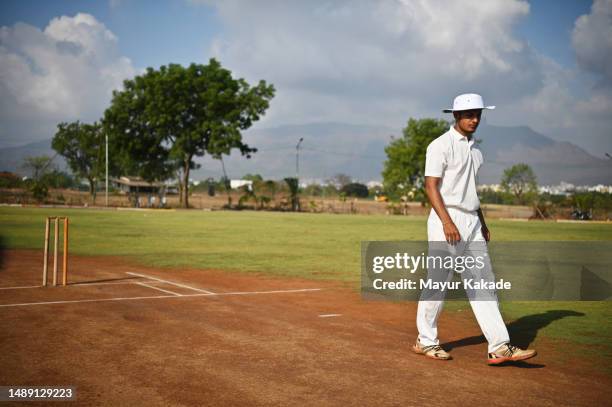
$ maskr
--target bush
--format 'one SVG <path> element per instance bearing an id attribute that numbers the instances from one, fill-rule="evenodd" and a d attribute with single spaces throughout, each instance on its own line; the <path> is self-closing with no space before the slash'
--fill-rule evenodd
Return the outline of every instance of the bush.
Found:
<path id="1" fill-rule="evenodd" d="M 341 188 L 340 192 L 347 196 L 351 197 L 366 198 L 368 197 L 369 193 L 367 186 L 363 184 L 359 183 L 350 183 L 345 185 Z"/>
<path id="2" fill-rule="evenodd" d="M 516 202 L 515 196 L 510 193 L 502 191 L 495 191 L 489 188 L 486 188 L 479 191 L 478 194 L 481 203 L 486 204 L 491 204 L 514 205 Z"/>
<path id="3" fill-rule="evenodd" d="M 612 194 L 592 191 L 594 192 L 578 192 L 573 194 L 568 200 L 572 208 L 579 211 L 593 213 L 596 218 L 607 218 L 612 210 Z"/>
<path id="4" fill-rule="evenodd" d="M 323 194 L 323 188 L 321 185 L 317 184 L 309 184 L 309 185 L 305 187 L 303 191 L 303 195 L 308 196 L 322 196 Z"/>
<path id="5" fill-rule="evenodd" d="M 18 188 L 23 186 L 23 183 L 21 179 L 18 175 L 11 172 L 6 171 L 2 171 L 0 174 L 0 188 Z"/>
<path id="6" fill-rule="evenodd" d="M 38 202 L 42 203 L 48 196 L 48 187 L 46 183 L 39 180 L 31 180 L 28 184 L 28 189 L 31 193 L 34 199 Z"/>
<path id="7" fill-rule="evenodd" d="M 52 188 L 63 189 L 77 187 L 77 183 L 73 177 L 66 173 L 58 170 L 54 170 L 41 176 L 41 181 L 47 185 Z"/>

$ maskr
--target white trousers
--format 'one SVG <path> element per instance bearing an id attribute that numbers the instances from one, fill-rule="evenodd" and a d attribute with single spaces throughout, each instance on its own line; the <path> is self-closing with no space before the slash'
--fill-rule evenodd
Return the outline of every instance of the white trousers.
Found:
<path id="1" fill-rule="evenodd" d="M 498 300 L 475 300 L 470 297 L 470 304 L 479 325 L 488 343 L 488 351 L 492 352 L 509 341 L 509 335 L 499 309 Z M 417 317 L 417 326 L 419 333 L 419 341 L 425 345 L 439 345 L 437 322 L 443 306 L 444 300 L 423 300 L 418 302 Z M 469 212 L 449 207 L 448 212 L 451 218 L 458 229 L 463 242 L 485 242 L 481 230 L 481 223 L 476 212 Z M 432 209 L 429 217 L 427 226 L 429 242 L 441 242 L 446 241 L 442 223 L 435 211 Z M 487 271 L 492 273 L 486 244 L 478 244 L 462 253 L 463 256 L 484 256 L 487 260 Z M 467 253 L 468 250 L 480 252 Z M 470 272 L 478 272 L 476 269 Z"/>

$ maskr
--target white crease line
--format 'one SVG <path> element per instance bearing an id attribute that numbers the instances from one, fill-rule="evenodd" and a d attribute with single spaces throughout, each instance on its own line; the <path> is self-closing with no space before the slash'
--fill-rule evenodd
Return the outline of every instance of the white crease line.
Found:
<path id="1" fill-rule="evenodd" d="M 192 287 L 182 284 L 169 281 L 165 280 L 155 277 L 136 273 L 130 272 L 126 272 L 126 274 L 142 277 L 143 277 L 173 285 L 184 288 L 208 294 L 214 294 L 213 292 L 206 290 Z"/>
<path id="2" fill-rule="evenodd" d="M 215 293 L 211 294 L 222 296 L 220 295 L 242 295 L 259 294 L 263 294 L 286 293 L 307 292 L 314 291 L 318 291 L 323 290 L 320 288 L 311 288 L 307 289 L 301 289 L 279 290 L 258 291 L 238 292 L 233 292 Z"/>
<path id="3" fill-rule="evenodd" d="M 59 301 L 36 302 L 30 303 L 3 304 L 0 304 L 0 307 L 16 307 L 21 306 L 44 305 L 58 304 L 79 303 L 95 302 L 116 301 L 134 300 L 145 299 L 168 298 L 180 298 L 173 295 L 171 296 L 155 296 L 133 297 L 120 297 L 100 299 L 71 300 Z"/>
<path id="4" fill-rule="evenodd" d="M 123 285 L 136 284 L 140 284 L 140 282 L 138 281 L 119 281 L 115 282 L 86 282 L 78 283 L 80 282 L 72 283 L 68 284 L 68 286 L 77 286 L 100 285 Z M 153 284 L 167 284 L 165 283 L 160 281 L 154 280 L 145 280 L 146 283 Z"/>
<path id="5" fill-rule="evenodd" d="M 143 283 L 135 283 L 141 286 L 147 287 L 153 289 L 163 292 L 176 295 L 177 296 L 181 296 L 183 295 L 172 291 L 163 289 L 158 287 L 156 287 Z"/>
<path id="6" fill-rule="evenodd" d="M 320 288 L 313 288 L 309 289 L 280 290 L 266 291 L 240 292 L 212 293 L 190 294 L 184 294 L 179 296 L 173 295 L 148 296 L 136 297 L 120 297 L 97 299 L 73 300 L 55 301 L 9 304 L 0 304 L 0 307 L 14 307 L 23 306 L 42 305 L 59 304 L 78 303 L 97 302 L 122 301 L 148 299 L 179 298 L 219 296 L 263 294 L 288 293 L 294 293 L 320 291 L 323 290 Z"/>
<path id="7" fill-rule="evenodd" d="M 42 287 L 42 285 L 37 285 L 39 286 L 25 286 L 7 287 L 0 287 L 0 290 L 20 289 L 38 288 Z"/>
<path id="8" fill-rule="evenodd" d="M 342 314 L 322 314 L 318 316 L 321 318 L 326 318 L 342 316 Z"/>
<path id="9" fill-rule="evenodd" d="M 139 282 L 131 281 L 119 281 L 115 282 L 79 282 L 69 283 L 66 287 L 88 286 L 93 285 L 120 285 L 139 284 Z M 0 287 L 0 290 L 24 289 L 42 288 L 42 285 L 37 285 L 33 286 L 18 286 L 4 287 Z M 152 284 L 160 282 L 152 280 L 147 282 Z"/>
<path id="10" fill-rule="evenodd" d="M 118 285 L 135 284 L 139 284 L 139 282 L 129 281 L 125 281 L 127 282 L 100 282 L 80 283 L 76 283 L 68 284 L 68 286 L 80 286 L 99 285 Z"/>

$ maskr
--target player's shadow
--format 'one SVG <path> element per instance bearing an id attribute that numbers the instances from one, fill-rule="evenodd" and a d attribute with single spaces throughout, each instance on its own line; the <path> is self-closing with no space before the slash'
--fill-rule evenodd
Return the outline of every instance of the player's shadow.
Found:
<path id="1" fill-rule="evenodd" d="M 558 320 L 568 317 L 582 317 L 586 315 L 584 313 L 571 310 L 550 310 L 543 313 L 530 315 L 522 317 L 508 325 L 508 330 L 513 344 L 514 344 L 522 348 L 528 347 L 535 339 L 539 330 Z"/>
<path id="2" fill-rule="evenodd" d="M 558 320 L 571 316 L 580 317 L 585 316 L 584 313 L 571 310 L 550 310 L 542 313 L 524 316 L 512 322 L 507 325 L 512 344 L 522 348 L 527 348 L 535 339 L 539 330 Z M 486 342 L 484 335 L 478 335 L 469 337 L 454 341 L 449 342 L 442 345 L 445 350 L 449 351 L 455 348 L 466 346 L 481 344 Z M 528 368 L 533 368 L 544 367 L 544 365 L 532 364 L 525 362 L 515 362 L 513 366 Z"/>

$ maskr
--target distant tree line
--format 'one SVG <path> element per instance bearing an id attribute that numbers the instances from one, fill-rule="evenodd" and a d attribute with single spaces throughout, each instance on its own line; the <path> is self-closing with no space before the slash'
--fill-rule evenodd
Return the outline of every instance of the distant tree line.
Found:
<path id="1" fill-rule="evenodd" d="M 353 182 L 351 178 L 344 174 L 337 174 L 322 185 L 314 183 L 310 184 L 303 188 L 298 188 L 298 179 L 290 177 L 280 180 L 265 179 L 259 174 L 247 174 L 241 178 L 252 182 L 252 187 L 240 187 L 242 195 L 238 203 L 239 207 L 249 204 L 253 204 L 260 209 L 266 209 L 270 203 L 276 199 L 278 194 L 288 196 L 290 205 L 293 210 L 301 210 L 300 196 L 328 198 L 344 198 L 348 197 L 367 198 L 373 195 L 374 191 L 369 191 L 367 185 L 357 182 Z M 191 187 L 191 191 L 212 195 L 221 194 L 229 192 L 229 180 L 222 177 L 218 179 L 209 178 Z"/>
<path id="2" fill-rule="evenodd" d="M 117 177 L 123 175 L 139 176 L 148 181 L 178 180 L 180 205 L 188 208 L 190 191 L 229 191 L 229 179 L 208 180 L 194 188 L 189 181 L 191 171 L 201 166 L 194 159 L 207 155 L 220 160 L 235 149 L 248 158 L 258 150 L 243 142 L 241 133 L 264 115 L 275 92 L 274 86 L 262 81 L 252 87 L 243 79 L 236 79 L 214 59 L 206 65 L 192 64 L 188 67 L 172 64 L 155 69 L 149 67 L 144 73 L 124 82 L 122 90 L 115 91 L 110 104 L 99 121 L 89 124 L 78 121 L 59 124 L 52 142 L 53 149 L 66 159 L 72 174 L 59 171 L 53 164 L 50 157 L 27 157 L 23 167 L 32 175 L 25 181 L 4 172 L 0 177 L 0 187 L 11 188 L 20 185 L 27 188 L 37 200 L 44 200 L 50 188 L 79 186 L 81 180 L 86 180 L 95 204 L 97 184 L 104 178 L 106 137 L 109 142 L 109 175 Z M 385 149 L 387 157 L 382 170 L 383 186 L 369 190 L 365 184 L 353 181 L 349 175 L 337 174 L 321 185 L 312 184 L 300 189 L 297 178 L 289 177 L 279 180 L 264 180 L 259 174 L 248 174 L 243 178 L 253 181 L 253 188 L 245 188 L 237 205 L 244 205 L 249 202 L 264 209 L 280 191 L 288 195 L 292 210 L 300 210 L 300 195 L 315 197 L 372 198 L 381 196 L 392 201 L 414 201 L 428 204 L 424 190 L 425 155 L 428 144 L 448 130 L 451 123 L 444 120 L 430 118 L 418 119 L 410 118 L 400 137 L 393 137 Z M 538 193 L 536 174 L 527 164 L 519 163 L 505 170 L 500 183 L 501 191 L 480 190 L 481 203 L 531 205 L 543 218 L 555 206 L 571 206 L 580 210 L 610 210 L 610 194 L 575 192 L 568 198 Z M 231 196 L 228 192 L 228 206 L 232 205 Z"/>

